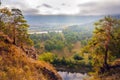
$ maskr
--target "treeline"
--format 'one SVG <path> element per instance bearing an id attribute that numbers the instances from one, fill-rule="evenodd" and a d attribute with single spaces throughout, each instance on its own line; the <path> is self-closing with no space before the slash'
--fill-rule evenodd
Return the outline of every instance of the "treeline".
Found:
<path id="1" fill-rule="evenodd" d="M 30 36 L 33 41 L 34 41 L 35 47 L 35 48 L 40 49 L 44 48 L 46 52 L 47 51 L 51 51 L 56 49 L 57 50 L 61 50 L 64 46 L 64 40 L 62 39 L 62 35 L 58 33 L 56 33 L 50 32 L 52 33 L 44 34 L 31 34 Z"/>
<path id="2" fill-rule="evenodd" d="M 92 35 L 92 30 L 93 29 L 89 30 L 86 28 L 75 25 L 73 26 L 69 26 L 68 28 L 64 29 L 62 33 L 50 32 L 47 33 L 49 34 L 31 34 L 30 36 L 33 41 L 34 41 L 35 47 L 39 49 L 44 48 L 45 50 L 45 51 L 60 50 L 61 50 L 66 47 L 70 50 L 72 49 L 74 44 L 78 41 L 80 41 L 82 46 L 84 46 L 88 43 L 87 42 Z"/>
<path id="3" fill-rule="evenodd" d="M 54 67 L 55 65 L 56 69 L 60 70 L 64 70 L 67 71 L 67 70 L 71 72 L 72 71 L 78 72 L 82 72 L 86 73 L 87 72 L 92 71 L 92 69 L 91 58 L 88 58 L 84 56 L 82 56 L 78 54 L 73 55 L 71 58 L 61 57 L 58 56 L 52 53 L 48 52 L 42 54 L 40 54 L 38 58 L 40 60 L 41 60 L 51 63 Z M 79 70 L 82 69 L 81 71 Z"/>
<path id="4" fill-rule="evenodd" d="M 94 28 L 92 28 L 92 29 L 86 26 L 74 25 L 72 26 L 68 26 L 68 28 L 64 29 L 63 32 L 65 39 L 68 44 L 68 45 L 72 43 L 74 43 L 78 41 L 80 41 L 82 46 L 85 46 L 86 45 L 88 40 L 89 40 L 90 37 L 91 39 L 92 33 L 92 32 Z"/>

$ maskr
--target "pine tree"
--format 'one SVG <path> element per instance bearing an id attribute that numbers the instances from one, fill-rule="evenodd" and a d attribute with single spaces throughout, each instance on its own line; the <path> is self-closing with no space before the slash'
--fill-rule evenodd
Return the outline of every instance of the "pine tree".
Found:
<path id="1" fill-rule="evenodd" d="M 94 64 L 94 66 L 96 66 L 100 68 L 101 66 L 101 71 L 105 71 L 109 70 L 109 63 L 112 59 L 112 57 L 117 57 L 113 54 L 119 54 L 119 49 L 117 48 L 120 48 L 120 45 L 119 47 L 117 43 L 116 45 L 116 40 L 119 43 L 118 41 L 120 41 L 117 37 L 116 39 L 116 35 L 120 37 L 120 35 L 117 34 L 120 34 L 119 29 L 120 31 L 120 20 L 115 19 L 109 16 L 107 17 L 106 17 L 103 19 L 102 19 L 95 23 L 95 29 L 94 34 L 92 38 L 89 42 L 88 48 L 90 52 L 91 53 L 92 53 L 93 60 Z"/>
<path id="2" fill-rule="evenodd" d="M 0 9 L 0 31 L 1 31 L 6 35 L 8 35 L 12 42 L 13 39 L 13 44 L 18 45 L 16 46 L 21 46 L 21 47 L 26 44 L 27 45 L 32 45 L 33 44 L 31 39 L 29 37 L 28 32 L 29 24 L 28 26 L 27 22 L 22 14 L 22 11 L 18 9 L 13 9 L 11 10 L 7 8 L 4 8 Z"/>

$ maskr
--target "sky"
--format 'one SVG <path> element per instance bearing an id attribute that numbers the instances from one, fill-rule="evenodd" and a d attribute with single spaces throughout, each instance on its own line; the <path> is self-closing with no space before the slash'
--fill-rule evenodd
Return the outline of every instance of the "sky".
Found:
<path id="1" fill-rule="evenodd" d="M 16 8 L 21 9 L 25 15 L 111 15 L 120 14 L 120 0 L 0 0 L 2 1 L 2 5 L 3 7 Z"/>

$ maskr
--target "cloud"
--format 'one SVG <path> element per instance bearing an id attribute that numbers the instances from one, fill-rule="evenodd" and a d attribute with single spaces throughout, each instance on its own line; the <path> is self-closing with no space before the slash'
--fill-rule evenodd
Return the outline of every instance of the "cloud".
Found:
<path id="1" fill-rule="evenodd" d="M 41 5 L 41 6 L 49 8 L 52 8 L 52 6 L 48 4 L 45 3 Z"/>
<path id="2" fill-rule="evenodd" d="M 78 6 L 80 11 L 79 14 L 88 15 L 109 15 L 116 14 L 120 14 L 120 9 L 119 11 L 120 7 L 120 6 L 118 2 L 98 2 L 100 3 L 96 2 L 88 2 L 90 3 L 80 4 Z M 120 1 L 119 0 L 119 2 L 120 2 Z"/>
<path id="3" fill-rule="evenodd" d="M 63 3 L 60 5 L 64 6 L 67 4 Z"/>
<path id="4" fill-rule="evenodd" d="M 78 7 L 88 7 L 97 6 L 97 3 L 95 2 L 87 2 L 89 3 L 79 4 L 78 3 Z"/>
<path id="5" fill-rule="evenodd" d="M 37 7 L 36 5 L 36 8 L 40 8 L 41 6 L 42 5 L 38 5 Z"/>
<path id="6" fill-rule="evenodd" d="M 47 8 L 54 8 L 50 5 L 45 3 L 44 4 L 36 6 L 36 8 L 46 7 Z"/>
<path id="7" fill-rule="evenodd" d="M 72 15 L 70 14 L 75 15 L 97 15 L 112 14 L 120 14 L 120 0 L 113 0 L 115 1 L 111 0 L 23 0 L 25 1 L 17 0 L 3 0 L 2 6 L 7 6 L 11 8 L 18 8 L 22 10 L 24 14 L 28 15 L 30 14 L 34 14 L 34 15 L 38 14 L 42 15 L 40 14 L 45 15 L 43 14 L 51 15 L 55 14 L 55 15 L 59 14 L 64 15 Z"/>
<path id="8" fill-rule="evenodd" d="M 54 8 L 54 10 L 60 10 L 60 8 Z"/>
<path id="9" fill-rule="evenodd" d="M 2 6 L 7 7 L 11 9 L 16 8 L 20 9 L 23 13 L 23 14 L 28 15 L 35 15 L 39 13 L 40 12 L 39 9 L 30 7 L 30 5 L 25 1 L 14 1 L 13 0 L 6 2 L 5 4 L 5 1 L 2 5 Z"/>

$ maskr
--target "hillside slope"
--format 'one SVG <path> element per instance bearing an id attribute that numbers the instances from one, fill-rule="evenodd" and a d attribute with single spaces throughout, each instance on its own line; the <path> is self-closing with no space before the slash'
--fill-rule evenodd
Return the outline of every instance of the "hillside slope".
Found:
<path id="1" fill-rule="evenodd" d="M 0 40 L 0 80 L 62 80 L 61 78 L 56 71 L 51 65 L 47 63 L 42 61 L 38 61 L 28 57 L 22 49 L 10 43 Z"/>

